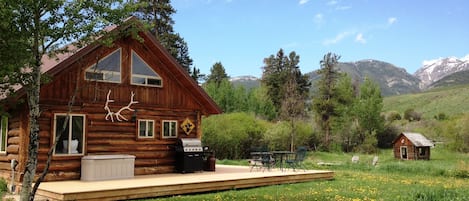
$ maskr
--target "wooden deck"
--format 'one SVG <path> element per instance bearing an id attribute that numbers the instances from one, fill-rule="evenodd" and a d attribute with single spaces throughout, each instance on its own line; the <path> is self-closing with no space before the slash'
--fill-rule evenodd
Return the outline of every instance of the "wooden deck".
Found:
<path id="1" fill-rule="evenodd" d="M 108 200 L 120 200 L 155 197 L 163 196 L 205 192 L 263 186 L 279 184 L 304 182 L 308 181 L 324 179 L 328 180 L 333 179 L 334 175 L 333 171 L 301 170 L 295 172 L 291 170 L 281 171 L 274 169 L 270 171 L 262 171 L 254 170 L 250 172 L 248 167 L 217 165 L 215 172 L 202 172 L 183 174 L 167 174 L 144 176 L 137 176 L 131 179 L 100 181 L 96 181 L 90 182 L 77 180 L 56 182 L 42 182 L 38 191 L 37 195 L 43 196 L 52 201 L 73 200 L 84 200 L 88 201 L 95 200 L 103 201 Z"/>

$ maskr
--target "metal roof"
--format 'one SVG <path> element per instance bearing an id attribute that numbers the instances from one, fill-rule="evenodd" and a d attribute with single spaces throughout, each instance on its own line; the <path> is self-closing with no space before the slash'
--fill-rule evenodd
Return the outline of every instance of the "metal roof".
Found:
<path id="1" fill-rule="evenodd" d="M 419 147 L 430 147 L 434 146 L 434 143 L 426 138 L 426 137 L 421 134 L 418 133 L 404 132 L 401 134 L 403 135 L 411 141 L 414 146 Z"/>

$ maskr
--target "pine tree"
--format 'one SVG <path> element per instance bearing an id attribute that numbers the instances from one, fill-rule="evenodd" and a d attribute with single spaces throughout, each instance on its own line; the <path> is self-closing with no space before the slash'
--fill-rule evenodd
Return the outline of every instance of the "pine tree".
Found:
<path id="1" fill-rule="evenodd" d="M 268 97 L 269 97 L 276 109 L 277 113 L 280 113 L 282 102 L 286 95 L 286 90 L 285 86 L 289 79 L 294 79 L 297 90 L 301 97 L 305 98 L 309 91 L 310 83 L 307 77 L 302 74 L 298 66 L 299 62 L 299 56 L 293 51 L 287 57 L 284 53 L 282 49 L 280 49 L 276 56 L 272 55 L 264 59 L 263 75 L 261 81 L 262 85 L 266 88 Z"/>
<path id="2" fill-rule="evenodd" d="M 332 118 L 338 115 L 337 107 L 337 103 L 336 84 L 339 77 L 339 73 L 336 68 L 340 56 L 332 53 L 327 53 L 320 62 L 321 68 L 316 72 L 321 77 L 317 84 L 317 93 L 313 97 L 313 110 L 315 113 L 316 121 L 321 127 L 324 133 L 323 146 L 324 149 L 329 150 L 330 148 L 332 125 Z"/>
<path id="3" fill-rule="evenodd" d="M 212 82 L 216 84 L 216 86 L 220 86 L 221 82 L 225 79 L 228 79 L 229 77 L 226 72 L 224 67 L 221 62 L 216 62 L 212 67 L 210 70 L 210 74 L 208 76 L 206 81 L 207 83 L 211 83 Z"/>

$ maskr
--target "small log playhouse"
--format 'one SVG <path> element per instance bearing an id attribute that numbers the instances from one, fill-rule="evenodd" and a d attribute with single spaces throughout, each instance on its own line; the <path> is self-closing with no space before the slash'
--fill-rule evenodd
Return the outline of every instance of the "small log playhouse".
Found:
<path id="1" fill-rule="evenodd" d="M 110 47 L 98 43 L 84 47 L 73 53 L 60 54 L 55 58 L 43 57 L 42 72 L 52 80 L 41 86 L 40 103 L 41 111 L 40 122 L 40 136 L 37 175 L 43 171 L 46 163 L 47 153 L 57 137 L 59 138 L 52 159 L 51 165 L 45 181 L 76 180 L 81 178 L 82 158 L 92 156 L 107 156 L 100 159 L 111 159 L 115 156 L 132 156 L 132 176 L 175 172 L 175 154 L 174 145 L 178 138 L 202 138 L 201 122 L 202 116 L 222 113 L 218 106 L 163 47 L 151 33 L 144 31 L 139 31 L 140 40 L 127 36 L 118 37 Z M 28 106 L 22 101 L 22 104 L 3 104 L 9 114 L 1 117 L 0 176 L 8 180 L 12 177 L 11 160 L 19 162 L 14 170 L 16 183 L 21 183 L 27 159 L 29 137 Z M 23 90 L 19 89 L 16 98 L 5 102 L 17 102 L 27 99 Z M 109 31 L 117 33 L 139 23 L 132 25 L 122 25 Z M 71 97 L 76 97 L 70 112 L 70 118 L 66 118 Z"/>
<path id="2" fill-rule="evenodd" d="M 430 148 L 434 146 L 434 143 L 419 133 L 403 132 L 397 138 L 393 140 L 393 151 L 395 159 L 410 160 L 430 160 Z"/>

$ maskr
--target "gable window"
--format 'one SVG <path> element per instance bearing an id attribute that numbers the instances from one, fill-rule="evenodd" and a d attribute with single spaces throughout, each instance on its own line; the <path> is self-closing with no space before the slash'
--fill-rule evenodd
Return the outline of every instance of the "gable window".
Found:
<path id="1" fill-rule="evenodd" d="M 85 115 L 77 114 L 70 114 L 68 119 L 66 114 L 54 114 L 54 140 L 59 138 L 56 146 L 55 155 L 61 155 L 82 154 L 83 150 L 85 131 Z"/>
<path id="2" fill-rule="evenodd" d="M 153 138 L 154 134 L 154 121 L 152 120 L 138 120 L 138 137 L 141 138 Z"/>
<path id="3" fill-rule="evenodd" d="M 107 82 L 120 83 L 121 81 L 121 49 L 117 49 L 117 50 L 113 52 L 105 57 L 99 60 L 98 62 L 86 69 L 85 75 L 85 79 L 88 80 L 94 81 Z"/>
<path id="4" fill-rule="evenodd" d="M 163 138 L 176 138 L 177 136 L 177 121 L 167 120 L 163 120 L 163 125 L 162 129 Z"/>
<path id="5" fill-rule="evenodd" d="M 8 124 L 8 117 L 6 116 L 0 116 L 1 120 L 0 129 L 0 153 L 4 153 L 6 152 L 7 142 Z"/>
<path id="6" fill-rule="evenodd" d="M 141 85 L 157 87 L 162 87 L 162 80 L 160 76 L 138 55 L 133 51 L 132 52 L 132 76 L 131 81 L 132 79 L 132 84 L 137 85 Z"/>

